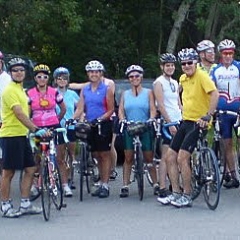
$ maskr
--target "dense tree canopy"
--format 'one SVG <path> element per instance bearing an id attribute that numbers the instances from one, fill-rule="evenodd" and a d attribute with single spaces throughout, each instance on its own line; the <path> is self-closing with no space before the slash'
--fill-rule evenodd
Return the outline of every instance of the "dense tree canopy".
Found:
<path id="1" fill-rule="evenodd" d="M 158 66 L 158 55 L 166 50 L 175 53 L 183 47 L 195 47 L 198 42 L 203 39 L 210 39 L 217 44 L 222 38 L 230 38 L 238 45 L 240 41 L 240 8 L 239 1 L 235 0 L 120 0 L 30 0 L 10 0 L 6 1 L 0 0 L 0 13 L 1 17 L 0 26 L 1 32 L 0 36 L 1 50 L 6 53 L 13 53 L 27 56 L 39 62 L 45 62 L 50 65 L 52 69 L 61 65 L 68 67 L 72 74 L 72 81 L 83 81 L 85 77 L 84 66 L 90 59 L 98 59 L 105 65 L 108 75 L 114 78 L 124 78 L 124 69 L 130 64 L 140 64 L 144 67 L 147 77 L 154 77 L 159 73 Z"/>

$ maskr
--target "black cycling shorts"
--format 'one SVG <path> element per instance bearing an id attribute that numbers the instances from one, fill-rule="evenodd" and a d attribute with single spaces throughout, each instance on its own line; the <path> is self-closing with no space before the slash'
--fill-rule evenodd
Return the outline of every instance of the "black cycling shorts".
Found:
<path id="1" fill-rule="evenodd" d="M 181 123 L 180 127 L 177 132 L 172 141 L 170 145 L 170 148 L 177 152 L 179 152 L 180 148 L 182 150 L 188 151 L 190 153 L 191 153 L 195 150 L 194 149 L 196 146 L 199 136 L 199 128 L 196 122 L 186 120 Z M 207 130 L 204 130 L 204 135 L 208 134 L 207 133 Z"/>
<path id="2" fill-rule="evenodd" d="M 29 140 L 26 136 L 19 136 L 17 137 L 4 137 L 1 139 L 2 143 L 2 153 L 3 169 L 22 170 L 23 170 L 24 168 L 36 166 L 33 158 L 32 150 L 30 145 Z"/>

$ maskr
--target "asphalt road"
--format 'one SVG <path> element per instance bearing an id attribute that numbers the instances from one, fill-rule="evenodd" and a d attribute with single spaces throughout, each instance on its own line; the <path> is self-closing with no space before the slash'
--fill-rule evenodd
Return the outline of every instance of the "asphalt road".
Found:
<path id="1" fill-rule="evenodd" d="M 216 239 L 221 240 L 236 239 L 240 239 L 240 198 L 239 189 L 228 190 L 222 189 L 220 202 L 218 207 L 215 211 L 209 210 L 204 200 L 202 195 L 194 201 L 192 208 L 178 209 L 172 206 L 163 206 L 156 201 L 156 197 L 153 196 L 152 188 L 146 183 L 146 187 L 143 201 L 139 201 L 137 193 L 136 183 L 132 184 L 129 198 L 123 199 L 119 199 L 119 190 L 121 186 L 121 176 L 122 169 L 118 168 L 119 175 L 116 181 L 110 182 L 111 192 L 109 198 L 105 199 L 93 198 L 86 193 L 83 202 L 79 202 L 78 189 L 74 191 L 74 196 L 70 199 L 65 199 L 68 207 L 59 211 L 52 208 L 51 216 L 49 221 L 45 222 L 42 215 L 28 216 L 23 216 L 17 219 L 10 219 L 0 218 L 0 240 L 20 239 L 29 240 L 27 239 L 37 240 L 56 240 L 80 239 L 87 240 L 118 240 L 167 239 Z M 16 208 L 19 204 L 18 175 L 15 176 L 11 195 Z M 35 204 L 40 205 L 40 200 L 36 200 Z"/>

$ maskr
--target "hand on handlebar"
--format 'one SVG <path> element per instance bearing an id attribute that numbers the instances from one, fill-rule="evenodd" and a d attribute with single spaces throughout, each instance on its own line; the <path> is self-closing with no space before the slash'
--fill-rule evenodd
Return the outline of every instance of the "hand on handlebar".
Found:
<path id="1" fill-rule="evenodd" d="M 209 122 L 211 121 L 212 117 L 211 115 L 206 115 L 204 116 L 197 121 L 198 125 L 202 128 L 203 128 L 207 127 Z"/>
<path id="2" fill-rule="evenodd" d="M 41 137 L 45 137 L 49 135 L 49 133 L 47 129 L 40 129 L 35 132 L 35 136 Z"/>

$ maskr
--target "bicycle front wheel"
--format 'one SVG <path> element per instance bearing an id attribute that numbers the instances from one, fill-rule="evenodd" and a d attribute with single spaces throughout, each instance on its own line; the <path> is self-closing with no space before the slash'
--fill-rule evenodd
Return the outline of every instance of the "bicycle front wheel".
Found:
<path id="1" fill-rule="evenodd" d="M 220 185 L 222 185 L 226 171 L 226 162 L 224 154 L 224 148 L 222 143 L 220 142 L 222 141 L 214 141 L 212 147 L 213 150 L 216 156 L 219 170 L 220 180 Z"/>
<path id="2" fill-rule="evenodd" d="M 42 160 L 44 161 L 41 171 L 41 198 L 43 214 L 45 220 L 48 221 L 50 217 L 51 201 L 51 196 L 50 187 L 51 189 L 50 183 L 50 179 L 48 166 L 45 161 L 46 160 Z"/>
<path id="3" fill-rule="evenodd" d="M 144 172 L 143 165 L 143 157 L 141 157 L 139 153 L 140 153 L 140 150 L 139 145 L 136 150 L 136 161 L 135 165 L 136 163 L 135 175 L 137 182 L 138 188 L 139 200 L 142 201 L 144 192 L 144 180 L 143 176 Z"/>
<path id="4" fill-rule="evenodd" d="M 80 176 L 79 183 L 79 193 L 80 201 L 83 201 L 83 195 L 84 181 L 84 177 L 85 177 L 87 173 L 86 174 L 87 168 L 87 159 L 86 150 L 86 146 L 84 143 L 82 146 L 81 144 L 80 155 L 80 161 L 79 172 Z"/>
<path id="5" fill-rule="evenodd" d="M 51 169 L 51 166 L 49 170 L 50 171 L 51 170 L 51 175 L 52 180 L 51 185 L 51 194 L 52 200 L 57 210 L 61 210 L 61 209 L 63 205 L 63 191 L 61 177 L 59 168 L 57 163 L 55 163 L 54 166 L 54 170 L 52 170 Z M 49 167 L 50 166 L 52 163 L 49 163 Z"/>
<path id="6" fill-rule="evenodd" d="M 214 152 L 211 148 L 204 148 L 201 152 L 201 156 L 203 164 L 204 183 L 203 190 L 205 200 L 208 206 L 211 210 L 215 210 L 217 207 L 219 202 L 220 194 L 220 182 L 219 171 L 218 162 L 216 156 Z"/>

